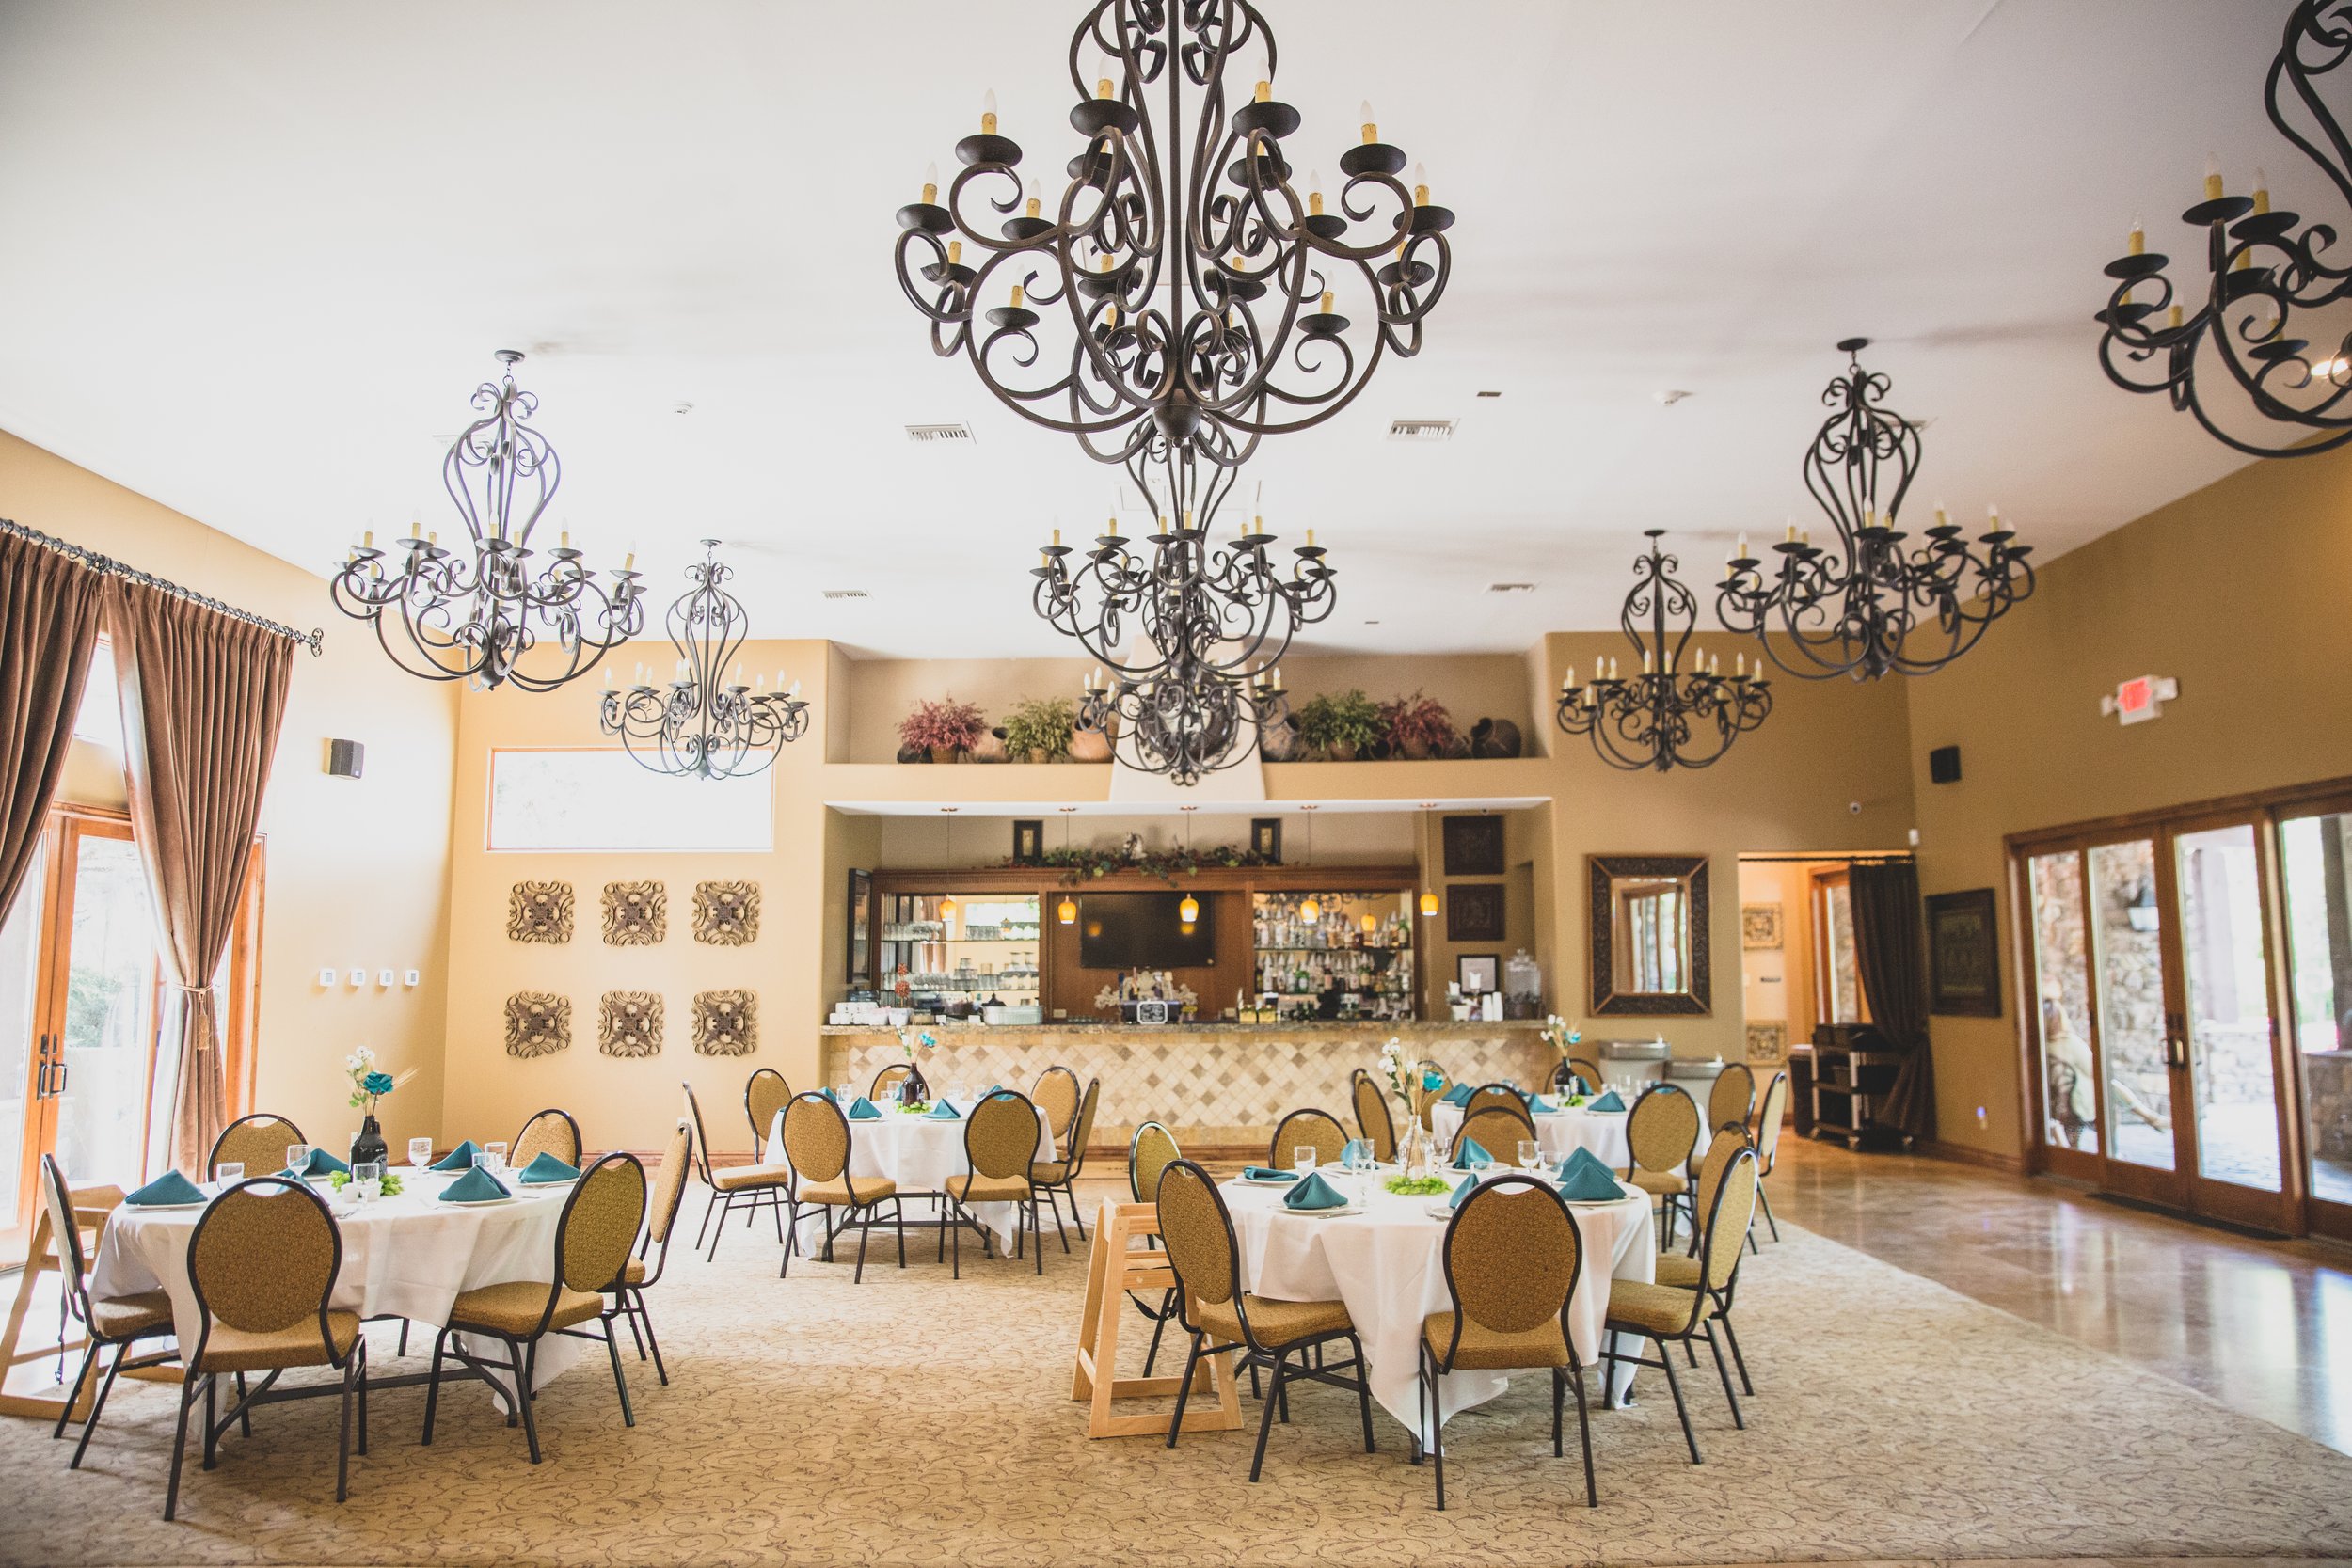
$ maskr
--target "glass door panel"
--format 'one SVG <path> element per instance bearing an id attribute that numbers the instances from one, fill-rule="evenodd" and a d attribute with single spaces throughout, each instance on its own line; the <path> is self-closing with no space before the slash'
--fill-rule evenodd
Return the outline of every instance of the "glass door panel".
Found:
<path id="1" fill-rule="evenodd" d="M 2026 868 L 2030 909 L 2033 972 L 2039 993 L 2038 1022 L 2044 1147 L 2099 1153 L 2103 1144 L 2098 1113 L 2098 1075 L 2093 1043 L 2088 936 L 2085 916 L 2082 856 L 2070 849 L 2030 858 Z"/>
<path id="2" fill-rule="evenodd" d="M 149 1075 L 154 1045 L 155 927 L 144 873 L 126 830 L 118 834 L 92 824 L 78 824 L 72 844 L 71 917 L 61 1025 L 62 1051 L 49 1088 L 56 1114 L 55 1150 L 74 1181 L 136 1185 L 143 1175 Z"/>
<path id="3" fill-rule="evenodd" d="M 2283 1189 L 2260 863 L 2255 826 L 2249 822 L 2182 833 L 2173 838 L 2188 1052 L 2199 1175 L 2210 1180 L 2276 1194 Z"/>
<path id="4" fill-rule="evenodd" d="M 2352 1206 L 2352 814 L 2335 813 L 2289 819 L 2280 827 L 2280 860 L 2285 900 L 2289 985 L 2296 1048 L 2301 1072 L 2310 1196 L 2324 1203 Z"/>
<path id="5" fill-rule="evenodd" d="M 40 1139 L 35 1096 L 46 1083 L 45 1051 L 38 1053 L 40 977 L 47 845 L 36 849 L 34 865 L 0 927 L 0 1267 L 21 1261 L 30 1243 L 28 1217 L 35 1191 L 28 1178 L 37 1169 Z"/>
<path id="6" fill-rule="evenodd" d="M 2153 839 L 2094 845 L 2086 851 L 2093 960 L 2097 980 L 2097 1037 L 2104 1067 L 2104 1133 L 2108 1159 L 2154 1170 L 2171 1171 L 2177 1166 L 2164 988 L 2162 912 L 2155 891 L 2156 862 Z"/>

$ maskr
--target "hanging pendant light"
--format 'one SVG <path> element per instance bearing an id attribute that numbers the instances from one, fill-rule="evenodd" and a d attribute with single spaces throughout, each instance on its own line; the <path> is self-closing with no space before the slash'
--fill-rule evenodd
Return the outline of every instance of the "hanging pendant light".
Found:
<path id="1" fill-rule="evenodd" d="M 939 909 L 940 917 L 943 923 L 943 940 L 946 937 L 946 925 L 953 920 L 959 907 L 956 897 L 951 893 L 943 896 Z M 946 858 L 949 871 L 953 871 L 952 844 L 953 814 L 960 808 L 944 806 L 939 809 L 947 816 Z"/>
<path id="2" fill-rule="evenodd" d="M 1423 918 L 1434 918 L 1439 911 L 1438 897 L 1433 887 L 1424 885 L 1418 901 L 1419 915 Z M 1428 825 L 1433 802 L 1424 802 L 1422 808 L 1422 828 L 1421 842 L 1423 883 L 1427 884 L 1428 845 Z"/>
<path id="3" fill-rule="evenodd" d="M 1057 907 L 1057 922 L 1063 926 L 1073 926 L 1077 922 L 1078 911 L 1075 902 L 1069 895 L 1065 894 Z"/>
<path id="4" fill-rule="evenodd" d="M 1178 911 L 1180 921 L 1185 927 L 1196 924 L 1200 915 L 1200 905 L 1196 897 L 1188 892 L 1180 902 Z"/>
<path id="5" fill-rule="evenodd" d="M 1313 895 L 1308 895 L 1299 906 L 1299 912 L 1301 919 L 1311 924 L 1319 922 L 1322 916 L 1322 909 L 1319 901 Z"/>
<path id="6" fill-rule="evenodd" d="M 1421 894 L 1419 900 L 1419 913 L 1423 918 L 1433 917 L 1438 913 L 1438 899 L 1435 891 L 1425 890 Z"/>

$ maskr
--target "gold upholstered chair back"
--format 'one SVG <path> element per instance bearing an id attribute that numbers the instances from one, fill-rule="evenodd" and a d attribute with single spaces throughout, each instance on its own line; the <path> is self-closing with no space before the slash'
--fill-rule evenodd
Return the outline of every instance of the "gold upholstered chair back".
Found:
<path id="1" fill-rule="evenodd" d="M 1781 1136 L 1789 1090 L 1788 1074 L 1781 1070 L 1769 1082 L 1763 1095 L 1756 1130 L 1756 1145 L 1759 1162 L 1758 1180 L 1772 1174 L 1776 1164 L 1777 1147 Z"/>
<path id="2" fill-rule="evenodd" d="M 1161 1174 L 1170 1164 L 1182 1158 L 1181 1148 L 1168 1128 L 1156 1121 L 1146 1121 L 1137 1127 L 1132 1138 L 1128 1164 L 1132 1196 L 1138 1202 L 1153 1202 Z"/>
<path id="3" fill-rule="evenodd" d="M 1522 1335 L 1563 1315 L 1577 1282 L 1581 1258 L 1581 1236 L 1571 1213 L 1549 1180 L 1510 1175 L 1483 1184 L 1459 1207 L 1448 1224 L 1443 1250 L 1446 1279 L 1458 1317 L 1500 1335 Z"/>
<path id="4" fill-rule="evenodd" d="M 900 1085 L 914 1074 L 913 1063 L 901 1061 L 886 1065 L 876 1073 L 869 1087 L 868 1098 L 878 1102 L 886 1098 L 896 1098 Z"/>
<path id="5" fill-rule="evenodd" d="M 1448 1154 L 1457 1162 L 1467 1143 L 1473 1140 L 1495 1160 L 1505 1164 L 1516 1164 L 1518 1142 L 1536 1139 L 1532 1121 L 1522 1107 L 1514 1110 L 1492 1104 L 1463 1120 Z"/>
<path id="6" fill-rule="evenodd" d="M 223 1162 L 242 1164 L 246 1176 L 257 1176 L 284 1167 L 287 1148 L 295 1143 L 307 1141 L 297 1126 L 286 1117 L 267 1113 L 257 1113 L 238 1118 L 224 1128 L 215 1142 L 205 1165 L 208 1179 Z"/>
<path id="7" fill-rule="evenodd" d="M 1692 1096 L 1674 1085 L 1662 1082 L 1652 1085 L 1637 1099 L 1628 1118 L 1627 1136 L 1632 1168 L 1659 1172 L 1681 1171 L 1694 1148 L 1700 1128 L 1700 1109 Z"/>
<path id="8" fill-rule="evenodd" d="M 1000 1090 L 984 1098 L 973 1110 L 966 1122 L 964 1142 L 971 1173 L 981 1178 L 1027 1180 L 1037 1155 L 1041 1133 L 1036 1106 L 1028 1098 L 1011 1090 Z"/>
<path id="9" fill-rule="evenodd" d="M 583 1150 L 580 1132 L 575 1118 L 562 1109 L 548 1108 L 530 1117 L 512 1142 L 507 1164 L 517 1172 L 528 1165 L 539 1153 L 546 1152 L 576 1168 L 580 1164 Z"/>
<path id="10" fill-rule="evenodd" d="M 1310 1144 L 1315 1148 L 1317 1164 L 1338 1164 L 1349 1135 L 1344 1126 L 1329 1113 L 1314 1107 L 1291 1111 L 1278 1122 L 1270 1146 L 1268 1164 L 1285 1169 L 1292 1167 L 1294 1148 Z"/>
<path id="11" fill-rule="evenodd" d="M 1710 1130 L 1721 1130 L 1726 1123 L 1737 1122 L 1744 1128 L 1754 1108 L 1755 1082 L 1753 1072 L 1743 1064 L 1733 1063 L 1725 1067 L 1710 1087 L 1706 1113 L 1706 1127 Z"/>
<path id="12" fill-rule="evenodd" d="M 1569 1056 L 1566 1065 L 1573 1077 L 1581 1078 L 1593 1093 L 1597 1094 L 1605 1085 L 1597 1061 L 1594 1059 Z"/>
<path id="13" fill-rule="evenodd" d="M 1073 1180 L 1082 1172 L 1087 1148 L 1091 1139 L 1099 1101 L 1101 1080 L 1097 1078 L 1089 1081 L 1079 1101 L 1077 1115 L 1066 1145 L 1057 1148 L 1057 1151 L 1068 1178 Z"/>
<path id="14" fill-rule="evenodd" d="M 57 1259 L 65 1300 L 76 1321 L 87 1322 L 89 1311 L 86 1259 L 79 1222 L 74 1211 L 72 1191 L 63 1171 L 54 1156 L 45 1152 L 40 1158 L 42 1196 L 52 1233 L 52 1246 Z"/>
<path id="15" fill-rule="evenodd" d="M 1732 1122 L 1718 1128 L 1699 1168 L 1693 1192 L 1694 1212 L 1703 1212 L 1710 1203 L 1724 1171 L 1738 1153 L 1750 1147 L 1747 1132 L 1740 1123 Z"/>
<path id="16" fill-rule="evenodd" d="M 634 1248 L 646 1212 L 647 1183 L 643 1166 L 632 1154 L 615 1153 L 604 1156 L 589 1167 L 567 1200 L 557 1236 L 556 1258 L 561 1284 L 573 1291 L 593 1292 L 610 1290 L 620 1280 Z"/>
<path id="17" fill-rule="evenodd" d="M 1179 1279 L 1187 1327 L 1196 1325 L 1195 1307 L 1220 1305 L 1234 1298 L 1238 1291 L 1236 1250 L 1229 1215 L 1213 1180 L 1198 1164 L 1181 1158 L 1166 1166 L 1155 1188 L 1160 1241 Z"/>
<path id="18" fill-rule="evenodd" d="M 1483 1085 L 1473 1091 L 1462 1107 L 1465 1121 L 1489 1109 L 1505 1110 L 1527 1121 L 1532 1129 L 1532 1120 L 1525 1100 L 1515 1085 L 1498 1082 Z"/>
<path id="19" fill-rule="evenodd" d="M 772 1068 L 762 1068 L 751 1074 L 747 1083 L 745 1101 L 747 1117 L 753 1131 L 755 1159 L 761 1158 L 777 1115 L 793 1097 L 787 1081 Z"/>
<path id="20" fill-rule="evenodd" d="M 1057 1146 L 1067 1144 L 1081 1100 L 1080 1080 L 1067 1066 L 1049 1066 L 1041 1074 L 1033 1089 L 1033 1104 L 1044 1114 Z"/>
<path id="21" fill-rule="evenodd" d="M 783 1150 L 792 1168 L 795 1182 L 830 1182 L 842 1179 L 848 1168 L 851 1148 L 850 1130 L 842 1109 L 825 1095 L 810 1092 L 797 1096 L 784 1108 Z"/>
<path id="22" fill-rule="evenodd" d="M 1396 1135 L 1386 1095 L 1378 1082 L 1365 1069 L 1356 1068 L 1351 1075 L 1351 1094 L 1359 1127 L 1364 1138 L 1372 1144 L 1375 1158 L 1383 1162 L 1393 1160 L 1396 1145 Z"/>
<path id="23" fill-rule="evenodd" d="M 689 1123 L 681 1117 L 675 1126 L 655 1181 L 648 1241 L 666 1247 L 680 1207 L 691 1160 L 692 1136 Z"/>
<path id="24" fill-rule="evenodd" d="M 214 1200 L 199 1218 L 188 1244 L 188 1272 L 202 1311 L 208 1338 L 214 1320 L 246 1336 L 274 1335 L 314 1322 L 332 1359 L 338 1359 L 326 1323 L 327 1304 L 342 1255 L 339 1230 L 325 1202 L 300 1181 L 265 1175 L 242 1181 Z"/>
<path id="25" fill-rule="evenodd" d="M 1742 1142 L 1735 1146 L 1735 1152 L 1717 1178 L 1701 1244 L 1701 1273 L 1708 1290 L 1720 1291 L 1729 1287 L 1737 1271 L 1757 1201 L 1757 1164 L 1755 1152 Z"/>

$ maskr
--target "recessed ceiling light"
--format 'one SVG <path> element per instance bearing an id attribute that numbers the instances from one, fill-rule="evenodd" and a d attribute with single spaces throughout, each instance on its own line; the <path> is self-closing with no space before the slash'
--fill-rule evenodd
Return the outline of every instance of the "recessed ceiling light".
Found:
<path id="1" fill-rule="evenodd" d="M 821 596 L 828 600 L 864 600 L 870 596 L 864 589 L 850 588 L 821 590 Z"/>
<path id="2" fill-rule="evenodd" d="M 909 424 L 903 427 L 910 441 L 921 444 L 937 444 L 951 443 L 973 444 L 974 436 L 966 424 L 957 423 Z"/>
<path id="3" fill-rule="evenodd" d="M 1480 390 L 1475 394 L 1478 399 L 1498 399 L 1504 394 L 1500 390 Z"/>
<path id="4" fill-rule="evenodd" d="M 1366 626 L 1377 626 L 1382 624 L 1379 619 L 1366 619 L 1362 624 Z"/>
<path id="5" fill-rule="evenodd" d="M 681 416 L 692 413 L 695 405 L 691 402 L 680 402 L 674 406 L 674 413 Z"/>
<path id="6" fill-rule="evenodd" d="M 1491 594 L 1532 593 L 1536 585 L 1532 582 L 1522 581 L 1490 582 L 1486 591 Z"/>
<path id="7" fill-rule="evenodd" d="M 1453 439 L 1458 422 L 1450 419 L 1427 420 L 1392 420 L 1389 434 L 1390 440 L 1412 442 L 1441 442 Z"/>
<path id="8" fill-rule="evenodd" d="M 1670 388 L 1657 391 L 1652 394 L 1655 401 L 1665 406 L 1671 406 L 1695 394 L 1686 389 Z"/>

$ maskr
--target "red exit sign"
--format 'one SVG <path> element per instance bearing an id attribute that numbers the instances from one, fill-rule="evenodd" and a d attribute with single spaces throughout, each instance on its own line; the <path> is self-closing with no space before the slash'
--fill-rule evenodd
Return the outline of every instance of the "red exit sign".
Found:
<path id="1" fill-rule="evenodd" d="M 2121 723 L 2128 725 L 2145 721 L 2160 717 L 2163 705 L 2178 696 L 2177 681 L 2170 677 L 2144 675 L 2121 682 L 2113 694 L 2101 698 L 2101 713 L 2117 717 Z"/>

